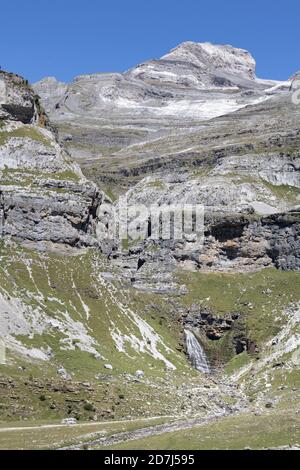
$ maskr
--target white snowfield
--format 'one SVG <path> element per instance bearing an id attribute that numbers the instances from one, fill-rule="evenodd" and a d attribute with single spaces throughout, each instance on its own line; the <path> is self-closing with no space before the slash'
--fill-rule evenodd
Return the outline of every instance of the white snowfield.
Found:
<path id="1" fill-rule="evenodd" d="M 269 96 L 265 96 L 250 101 L 246 103 L 241 103 L 235 98 L 229 98 L 219 97 L 213 100 L 209 99 L 210 100 L 190 100 L 168 101 L 165 105 L 160 107 L 154 106 L 145 102 L 141 103 L 121 97 L 113 100 L 115 106 L 122 109 L 130 109 L 138 112 L 142 112 L 142 110 L 150 115 L 157 116 L 170 116 L 196 118 L 203 120 L 207 120 L 227 114 L 250 105 L 254 105 L 260 103 L 269 99 Z M 105 97 L 101 97 L 103 102 L 113 101 Z"/>
<path id="2" fill-rule="evenodd" d="M 244 104 L 240 103 L 235 99 L 225 98 L 204 101 L 192 101 L 184 100 L 170 103 L 166 106 L 155 110 L 156 115 L 174 115 L 186 117 L 196 117 L 202 120 L 209 120 L 238 110 L 250 105 L 254 105 L 269 99 L 268 97 L 262 97 Z"/>

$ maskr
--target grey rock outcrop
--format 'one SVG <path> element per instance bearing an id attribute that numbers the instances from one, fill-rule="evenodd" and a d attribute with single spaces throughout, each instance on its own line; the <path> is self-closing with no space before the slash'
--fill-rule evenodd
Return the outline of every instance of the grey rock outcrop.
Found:
<path id="1" fill-rule="evenodd" d="M 58 103 L 66 91 L 67 89 L 67 84 L 57 81 L 55 77 L 47 77 L 35 85 L 34 89 L 38 96 L 40 93 L 44 98 L 44 106 L 47 111 L 51 111 L 54 106 Z"/>
<path id="2" fill-rule="evenodd" d="M 256 62 L 249 52 L 245 50 L 226 45 L 214 45 L 210 43 L 197 43 L 188 41 L 181 44 L 162 57 L 157 63 L 157 69 L 169 66 L 172 70 L 173 74 L 173 80 L 177 76 L 176 83 L 187 84 L 196 84 L 205 86 L 209 85 L 222 86 L 230 84 L 230 76 L 236 79 L 255 80 L 255 76 Z M 158 77 L 159 71 L 155 69 L 155 63 L 153 60 L 153 64 L 143 64 L 134 70 L 134 74 L 140 76 L 144 69 L 144 75 L 154 79 Z M 182 73 L 181 67 L 189 70 L 189 74 L 185 77 Z M 166 80 L 172 81 L 172 75 L 170 70 L 170 76 Z M 179 76 L 183 77 L 179 82 Z"/>
<path id="3" fill-rule="evenodd" d="M 37 97 L 35 93 L 26 80 L 19 76 L 2 71 L 0 71 L 0 119 L 7 119 L 19 121 L 25 124 L 31 124 L 40 121 L 44 123 L 46 119 Z"/>
<path id="4" fill-rule="evenodd" d="M 60 243 L 75 246 L 99 246 L 96 237 L 97 214 L 98 206 L 109 201 L 97 187 L 83 176 L 79 167 L 73 163 L 68 155 L 60 146 L 51 130 L 46 127 L 47 119 L 33 91 L 24 79 L 1 71 L 0 79 L 4 83 L 0 113 L 0 233 L 2 237 L 12 237 L 27 241 Z"/>

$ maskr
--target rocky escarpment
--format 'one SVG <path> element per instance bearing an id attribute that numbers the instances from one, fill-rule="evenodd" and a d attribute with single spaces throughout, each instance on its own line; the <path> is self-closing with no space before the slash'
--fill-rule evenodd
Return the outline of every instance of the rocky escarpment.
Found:
<path id="1" fill-rule="evenodd" d="M 300 247 L 299 243 L 300 211 L 296 209 L 289 212 L 260 217 L 253 214 L 219 214 L 209 215 L 205 218 L 204 237 L 199 234 L 187 234 L 180 240 L 153 240 L 147 237 L 143 240 L 131 240 L 126 249 L 113 252 L 110 256 L 111 261 L 114 265 L 122 267 L 123 275 L 128 278 L 137 289 L 152 291 L 176 293 L 180 295 L 185 293 L 184 286 L 176 285 L 173 276 L 176 271 L 233 273 L 254 272 L 258 270 L 271 267 L 282 270 L 300 270 Z"/>
<path id="2" fill-rule="evenodd" d="M 240 217 L 233 216 L 229 217 L 221 217 L 210 225 L 207 232 L 207 237 L 204 245 L 203 252 L 199 257 L 200 266 L 206 269 L 216 268 L 222 270 L 241 270 L 268 266 L 273 265 L 277 268 L 285 270 L 291 269 L 296 270 L 300 269 L 300 248 L 299 241 L 300 219 L 300 214 L 299 210 L 295 210 L 288 213 L 278 214 L 262 218 Z"/>
<path id="3" fill-rule="evenodd" d="M 223 157 L 211 170 L 176 172 L 157 171 L 155 176 L 147 177 L 127 192 L 128 203 L 134 207 L 144 208 L 145 218 L 140 220 L 140 233 L 135 240 L 130 240 L 130 253 L 138 252 L 145 262 L 138 269 L 139 276 L 148 269 L 152 258 L 156 260 L 169 250 L 168 256 L 164 255 L 166 260 L 166 265 L 171 270 L 178 265 L 185 268 L 209 271 L 234 271 L 253 270 L 271 266 L 281 269 L 299 269 L 299 159 L 296 149 L 288 155 L 256 156 Z M 148 208 L 155 204 L 162 208 L 170 207 L 170 211 L 185 205 L 202 206 L 205 214 L 204 229 L 204 238 L 196 234 L 182 234 L 182 239 L 160 240 L 154 243 L 149 232 Z M 228 164 L 230 169 L 232 159 L 236 162 L 235 171 L 226 173 L 225 168 Z M 243 171 L 239 170 L 237 160 L 243 167 Z M 170 225 L 171 239 L 174 234 Z M 139 237 L 145 241 L 139 243 Z"/>
<path id="4" fill-rule="evenodd" d="M 8 119 L 22 122 L 24 124 L 40 123 L 45 124 L 47 120 L 46 116 L 34 91 L 29 85 L 28 81 L 19 76 L 2 71 L 0 71 L 0 119 Z"/>
<path id="5" fill-rule="evenodd" d="M 97 209 L 104 201 L 109 202 L 105 195 L 84 178 L 78 166 L 71 161 L 68 155 L 58 144 L 54 135 L 49 128 L 45 127 L 47 120 L 36 96 L 26 81 L 17 76 L 1 72 L 0 76 L 2 93 L 2 99 L 0 107 L 0 233 L 2 237 L 12 236 L 20 239 L 41 242 L 63 243 L 74 246 L 86 246 L 97 245 L 96 235 Z"/>
<path id="6" fill-rule="evenodd" d="M 300 71 L 296 73 L 290 78 L 291 84 L 291 89 L 294 90 L 299 90 L 300 75 Z"/>
<path id="7" fill-rule="evenodd" d="M 125 191 L 129 204 L 150 207 L 152 203 L 160 206 L 174 204 L 196 204 L 204 206 L 206 217 L 204 247 L 192 240 L 158 241 L 155 252 L 151 252 L 152 241 L 139 242 L 129 239 L 129 254 L 114 253 L 113 261 L 122 265 L 137 285 L 144 285 L 143 277 L 147 272 L 155 271 L 159 259 L 165 260 L 166 272 L 171 271 L 178 266 L 193 269 L 231 271 L 251 270 L 271 266 L 282 269 L 299 269 L 299 214 L 298 210 L 300 181 L 299 162 L 299 107 L 293 105 L 292 94 L 296 76 L 286 82 L 277 82 L 257 79 L 255 72 L 255 61 L 248 52 L 228 46 L 218 46 L 185 42 L 158 60 L 150 60 L 122 74 L 109 74 L 81 76 L 67 87 L 49 78 L 35 85 L 63 139 L 75 157 L 80 155 L 81 166 L 89 177 L 107 187 L 112 198 Z M 88 142 L 93 148 L 92 152 L 85 147 Z M 150 228 L 145 220 L 146 232 Z M 111 123 L 105 121 L 107 115 Z M 137 133 L 132 140 L 132 132 Z"/>
<path id="8" fill-rule="evenodd" d="M 45 187 L 41 181 L 33 180 L 30 191 L 25 192 L 16 185 L 7 189 L 1 184 L 0 200 L 1 214 L 0 234 L 4 237 L 10 236 L 24 240 L 36 242 L 46 241 L 74 246 L 97 246 L 97 240 L 93 236 L 95 231 L 96 215 L 97 207 L 104 201 L 101 195 L 93 186 L 87 187 L 83 184 L 63 182 L 62 194 L 59 182 L 55 181 L 46 181 Z"/>
<path id="9" fill-rule="evenodd" d="M 4 338 L 8 364 L 14 366 L 17 361 L 24 361 L 22 374 L 28 365 L 42 360 L 55 376 L 59 375 L 66 381 L 71 381 L 75 374 L 86 375 L 85 367 L 89 363 L 87 375 L 95 381 L 106 379 L 109 371 L 136 374 L 136 360 L 144 370 L 149 366 L 149 360 L 162 370 L 175 371 L 178 363 L 183 364 L 186 360 L 173 350 L 172 341 L 165 341 L 161 329 L 151 326 L 143 316 L 144 306 L 138 309 L 127 298 L 130 286 L 114 285 L 105 279 L 104 273 L 112 269 L 100 251 L 110 251 L 110 243 L 102 239 L 108 220 L 108 209 L 113 205 L 108 197 L 93 183 L 87 180 L 68 154 L 58 143 L 55 136 L 49 127 L 41 124 L 39 107 L 37 106 L 28 123 L 22 121 L 23 114 L 8 114 L 4 109 L 0 122 L 0 256 L 1 260 L 0 305 L 0 339 Z M 1 111 L 13 94 L 21 107 L 27 108 L 28 96 L 34 96 L 29 87 L 26 95 L 18 77 L 3 73 L 7 94 L 2 96 Z M 75 250 L 74 248 L 94 247 L 94 250 Z"/>
<path id="10" fill-rule="evenodd" d="M 207 338 L 211 340 L 220 340 L 225 332 L 231 331 L 234 325 L 234 322 L 240 318 L 238 313 L 227 314 L 222 317 L 214 316 L 213 312 L 211 312 L 207 309 L 199 308 L 194 307 L 183 314 L 183 324 L 189 326 L 193 328 L 197 328 L 206 334 Z"/>

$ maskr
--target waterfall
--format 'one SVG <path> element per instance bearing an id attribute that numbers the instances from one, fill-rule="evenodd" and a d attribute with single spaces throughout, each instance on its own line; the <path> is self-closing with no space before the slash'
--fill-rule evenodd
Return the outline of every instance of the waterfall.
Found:
<path id="1" fill-rule="evenodd" d="M 207 357 L 203 349 L 195 336 L 191 330 L 185 330 L 184 333 L 185 333 L 187 352 L 190 360 L 194 368 L 203 373 L 210 373 L 210 368 Z"/>

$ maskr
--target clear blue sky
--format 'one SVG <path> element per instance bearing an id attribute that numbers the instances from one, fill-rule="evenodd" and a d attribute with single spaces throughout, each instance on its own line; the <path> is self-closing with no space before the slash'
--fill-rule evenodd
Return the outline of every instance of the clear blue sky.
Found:
<path id="1" fill-rule="evenodd" d="M 189 40 L 199 42 L 209 41 L 215 43 L 230 44 L 250 50 L 257 61 L 257 74 L 263 78 L 286 79 L 300 68 L 300 4 L 298 0 L 163 0 L 2 0 L 0 8 L 1 21 L 0 62 L 3 69 L 19 73 L 33 82 L 45 76 L 54 75 L 60 80 L 69 81 L 75 76 L 84 73 L 111 71 L 123 71 L 141 62 L 151 58 L 158 58 L 181 42 Z"/>

